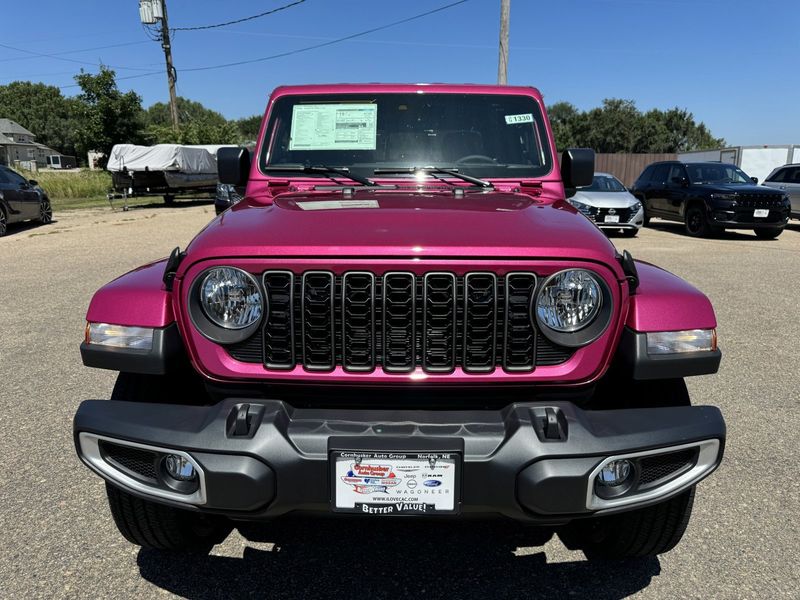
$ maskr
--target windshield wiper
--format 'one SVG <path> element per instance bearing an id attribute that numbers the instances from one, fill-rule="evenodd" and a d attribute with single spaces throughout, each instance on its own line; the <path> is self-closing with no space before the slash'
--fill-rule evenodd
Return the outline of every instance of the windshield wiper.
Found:
<path id="1" fill-rule="evenodd" d="M 473 184 L 482 188 L 494 188 L 493 183 L 461 173 L 457 169 L 453 169 L 431 166 L 425 167 L 391 168 L 378 168 L 373 171 L 375 175 L 408 174 L 422 173 L 430 175 L 437 179 L 436 174 L 445 174 Z"/>
<path id="2" fill-rule="evenodd" d="M 330 179 L 335 180 L 331 175 L 339 175 L 357 182 L 365 186 L 374 187 L 379 185 L 368 178 L 350 173 L 349 169 L 345 167 L 334 167 L 323 165 L 289 165 L 283 166 L 275 165 L 265 166 L 264 171 L 274 171 L 295 172 L 309 174 L 320 174 L 329 176 Z"/>

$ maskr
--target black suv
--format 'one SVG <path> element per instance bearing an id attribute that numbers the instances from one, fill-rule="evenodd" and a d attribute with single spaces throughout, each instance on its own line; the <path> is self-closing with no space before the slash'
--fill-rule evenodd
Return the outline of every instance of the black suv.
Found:
<path id="1" fill-rule="evenodd" d="M 630 190 L 641 202 L 645 212 L 645 226 L 652 216 L 684 223 L 687 234 L 696 237 L 706 237 L 726 229 L 752 229 L 760 239 L 773 239 L 780 235 L 789 219 L 790 203 L 787 194 L 756 185 L 758 179 L 749 177 L 735 165 L 716 162 L 683 163 L 678 161 L 657 162 L 647 166 Z"/>
<path id="2" fill-rule="evenodd" d="M 44 191 L 38 185 L 36 181 L 26 179 L 15 171 L 0 164 L 0 237 L 6 234 L 8 224 L 30 220 L 34 220 L 46 224 L 52 222 L 52 211 L 49 199 Z"/>

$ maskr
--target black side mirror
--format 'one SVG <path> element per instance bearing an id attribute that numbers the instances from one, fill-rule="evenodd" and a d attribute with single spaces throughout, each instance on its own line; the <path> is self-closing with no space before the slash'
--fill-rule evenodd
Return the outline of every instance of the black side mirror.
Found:
<path id="1" fill-rule="evenodd" d="M 38 185 L 38 181 L 31 179 L 30 179 L 28 183 L 32 186 L 36 186 Z"/>
<path id="2" fill-rule="evenodd" d="M 576 192 L 576 188 L 591 185 L 593 181 L 594 173 L 595 153 L 592 149 L 582 148 L 568 149 L 562 153 L 561 168 L 561 174 L 567 197 L 573 196 Z"/>
<path id="3" fill-rule="evenodd" d="M 755 184 L 758 184 L 759 181 L 757 177 L 751 177 L 751 181 Z"/>
<path id="4" fill-rule="evenodd" d="M 231 184 L 235 186 L 244 186 L 247 182 L 249 175 L 251 161 L 250 158 L 250 152 L 244 148 L 220 148 L 217 153 L 217 160 L 218 178 L 221 183 Z"/>

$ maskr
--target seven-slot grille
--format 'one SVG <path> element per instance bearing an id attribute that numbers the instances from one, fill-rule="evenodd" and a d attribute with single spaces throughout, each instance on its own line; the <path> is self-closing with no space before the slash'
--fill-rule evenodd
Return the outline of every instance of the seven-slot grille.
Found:
<path id="1" fill-rule="evenodd" d="M 244 362 L 262 362 L 268 370 L 291 369 L 299 365 L 310 371 L 329 371 L 339 365 L 349 372 L 369 372 L 379 367 L 387 372 L 408 373 L 419 367 L 430 373 L 448 373 L 459 367 L 470 373 L 488 373 L 499 367 L 509 372 L 529 372 L 538 366 L 564 363 L 572 354 L 572 350 L 554 345 L 533 328 L 530 316 L 531 299 L 538 281 L 535 273 L 521 272 L 501 276 L 488 272 L 471 272 L 461 277 L 447 272 L 431 272 L 420 276 L 406 272 L 390 272 L 377 276 L 371 272 L 351 271 L 338 276 L 328 271 L 308 271 L 299 275 L 288 271 L 266 271 L 262 279 L 268 303 L 267 317 L 259 332 L 244 342 L 226 347 L 233 357 Z"/>

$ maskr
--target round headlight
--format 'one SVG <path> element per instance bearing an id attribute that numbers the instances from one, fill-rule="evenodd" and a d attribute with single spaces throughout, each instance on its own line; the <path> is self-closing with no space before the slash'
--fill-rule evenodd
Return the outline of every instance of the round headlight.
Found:
<path id="1" fill-rule="evenodd" d="M 214 324 L 225 329 L 237 330 L 244 329 L 258 322 L 261 318 L 264 306 L 261 292 L 255 279 L 248 273 L 240 269 L 231 267 L 218 267 L 211 269 L 206 273 L 199 286 L 200 305 L 206 317 Z"/>
<path id="2" fill-rule="evenodd" d="M 570 333 L 578 331 L 590 325 L 599 312 L 603 301 L 603 294 L 601 286 L 596 277 L 586 270 L 577 269 L 561 271 L 549 277 L 542 286 L 538 295 L 535 308 L 537 321 L 546 328 L 561 333 Z"/>

